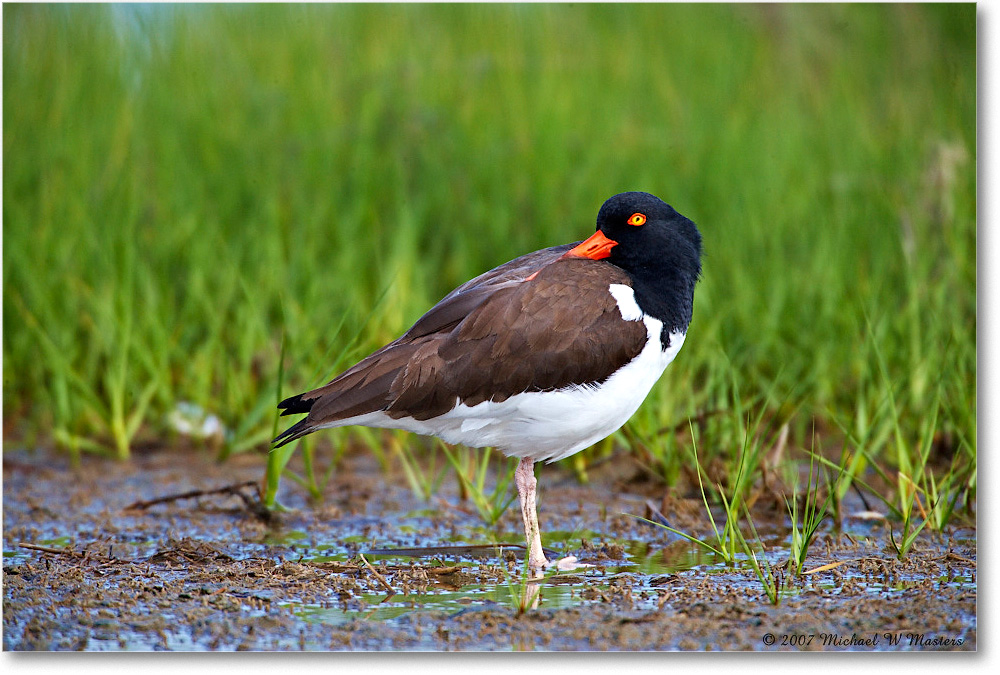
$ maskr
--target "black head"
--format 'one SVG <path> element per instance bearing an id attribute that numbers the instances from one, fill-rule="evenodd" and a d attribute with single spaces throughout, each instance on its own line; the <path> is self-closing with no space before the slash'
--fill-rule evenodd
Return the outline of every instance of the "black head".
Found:
<path id="1" fill-rule="evenodd" d="M 569 251 L 563 256 L 605 260 L 617 266 L 630 275 L 637 303 L 644 312 L 664 322 L 664 336 L 675 330 L 685 330 L 692 317 L 694 288 L 701 271 L 701 235 L 693 222 L 653 195 L 642 192 L 629 192 L 616 195 L 605 202 L 599 212 L 595 234 Z"/>
<path id="2" fill-rule="evenodd" d="M 611 197 L 602 205 L 597 218 L 597 228 L 609 239 L 617 243 L 610 251 L 607 259 L 635 276 L 660 275 L 671 270 L 681 270 L 696 279 L 700 275 L 701 235 L 693 222 L 654 195 L 643 192 L 626 192 Z"/>

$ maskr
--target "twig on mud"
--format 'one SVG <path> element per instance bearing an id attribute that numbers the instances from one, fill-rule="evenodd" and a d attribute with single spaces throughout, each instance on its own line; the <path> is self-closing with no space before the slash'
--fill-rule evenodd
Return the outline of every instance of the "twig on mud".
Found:
<path id="1" fill-rule="evenodd" d="M 301 564 L 336 573 L 357 572 L 361 569 L 361 566 L 348 563 L 343 563 L 326 561 L 322 562 L 302 561 Z M 460 572 L 463 568 L 459 565 L 451 566 L 429 567 L 420 567 L 416 568 L 420 571 L 430 576 L 446 576 Z M 409 566 L 395 566 L 391 565 L 387 568 L 393 572 L 407 572 L 412 570 L 413 568 Z"/>
<path id="2" fill-rule="evenodd" d="M 970 559 L 950 551 L 945 555 L 938 559 L 941 560 L 951 560 L 963 563 L 969 565 L 973 567 L 977 567 L 976 561 Z"/>
<path id="3" fill-rule="evenodd" d="M 391 596 L 396 594 L 396 592 L 380 573 L 369 563 L 362 553 L 358 553 L 360 560 L 364 563 L 366 567 L 387 591 Z"/>
<path id="4" fill-rule="evenodd" d="M 358 572 L 361 566 L 348 563 L 333 562 L 327 561 L 321 562 L 317 562 L 306 560 L 302 560 L 299 564 L 320 569 L 326 571 L 337 573 Z"/>
<path id="5" fill-rule="evenodd" d="M 647 511 L 647 520 L 659 523 L 661 525 L 670 527 L 670 523 L 665 516 L 650 499 L 645 500 L 645 504 Z"/>
<path id="6" fill-rule="evenodd" d="M 453 566 L 431 567 L 419 568 L 426 574 L 434 576 L 446 576 L 460 571 L 462 567 L 458 565 Z"/>
<path id="7" fill-rule="evenodd" d="M 78 558 L 83 554 L 70 550 L 44 546 L 27 543 L 19 541 L 18 546 L 22 548 L 53 554 L 66 555 Z"/>
<path id="8" fill-rule="evenodd" d="M 838 561 L 832 563 L 826 564 L 801 572 L 803 576 L 812 574 L 831 570 L 841 566 L 851 561 Z"/>
<path id="9" fill-rule="evenodd" d="M 187 492 L 165 496 L 150 500 L 141 500 L 124 507 L 124 511 L 137 510 L 145 510 L 155 505 L 180 500 L 218 494 L 226 494 L 235 495 L 241 498 L 248 509 L 256 513 L 256 506 L 260 500 L 260 489 L 257 481 L 245 481 L 243 482 L 208 490 L 192 490 Z M 258 496 L 256 501 L 241 492 L 245 487 L 253 487 Z"/>

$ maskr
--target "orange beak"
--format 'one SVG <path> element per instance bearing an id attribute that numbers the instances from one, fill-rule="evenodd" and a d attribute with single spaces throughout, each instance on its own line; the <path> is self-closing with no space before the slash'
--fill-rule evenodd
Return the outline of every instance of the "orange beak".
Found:
<path id="1" fill-rule="evenodd" d="M 598 229 L 592 236 L 564 254 L 560 259 L 571 258 L 587 258 L 598 260 L 608 257 L 612 248 L 619 243 L 608 238 Z"/>

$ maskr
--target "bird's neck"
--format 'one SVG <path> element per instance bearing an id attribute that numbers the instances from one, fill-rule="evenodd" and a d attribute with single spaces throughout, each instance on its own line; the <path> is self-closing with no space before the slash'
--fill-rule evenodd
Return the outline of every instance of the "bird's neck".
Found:
<path id="1" fill-rule="evenodd" d="M 663 323 L 661 340 L 665 349 L 670 341 L 665 337 L 674 332 L 686 332 L 693 313 L 693 299 L 696 276 L 676 269 L 671 271 L 649 274 L 633 275 L 633 288 L 636 302 L 643 313 Z"/>

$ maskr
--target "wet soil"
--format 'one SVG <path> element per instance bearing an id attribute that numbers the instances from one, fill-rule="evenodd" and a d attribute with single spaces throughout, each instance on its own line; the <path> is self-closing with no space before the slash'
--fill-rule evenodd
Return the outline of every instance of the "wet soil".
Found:
<path id="1" fill-rule="evenodd" d="M 8 451 L 3 456 L 3 650 L 729 650 L 928 651 L 977 649 L 977 534 L 971 526 L 954 527 L 942 535 L 923 533 L 903 561 L 891 550 L 886 520 L 847 520 L 840 531 L 825 523 L 804 568 L 812 573 L 793 578 L 775 606 L 747 565 L 728 566 L 689 542 L 627 514 L 667 518 L 674 528 L 706 536 L 710 525 L 700 502 L 643 479 L 627 457 L 591 473 L 591 484 L 581 485 L 559 464 L 539 468 L 540 514 L 545 545 L 559 555 L 575 555 L 594 566 L 525 585 L 517 556 L 521 535 L 518 509 L 513 505 L 494 528 L 485 528 L 473 509 L 455 493 L 451 475 L 430 503 L 414 497 L 401 473 L 383 470 L 367 452 L 349 452 L 340 463 L 321 503 L 309 503 L 302 489 L 286 479 L 279 498 L 290 509 L 271 523 L 254 513 L 255 489 L 241 483 L 261 480 L 265 458 L 247 453 L 219 465 L 204 451 L 174 449 L 144 452 L 127 464 L 89 457 L 76 469 L 61 455 Z M 767 549 L 762 557 L 776 567 L 788 560 L 786 521 L 777 508 L 771 523 L 754 519 Z M 192 491 L 212 491 L 225 486 L 230 490 L 151 504 L 134 504 Z M 409 555 L 385 553 L 403 547 Z"/>

